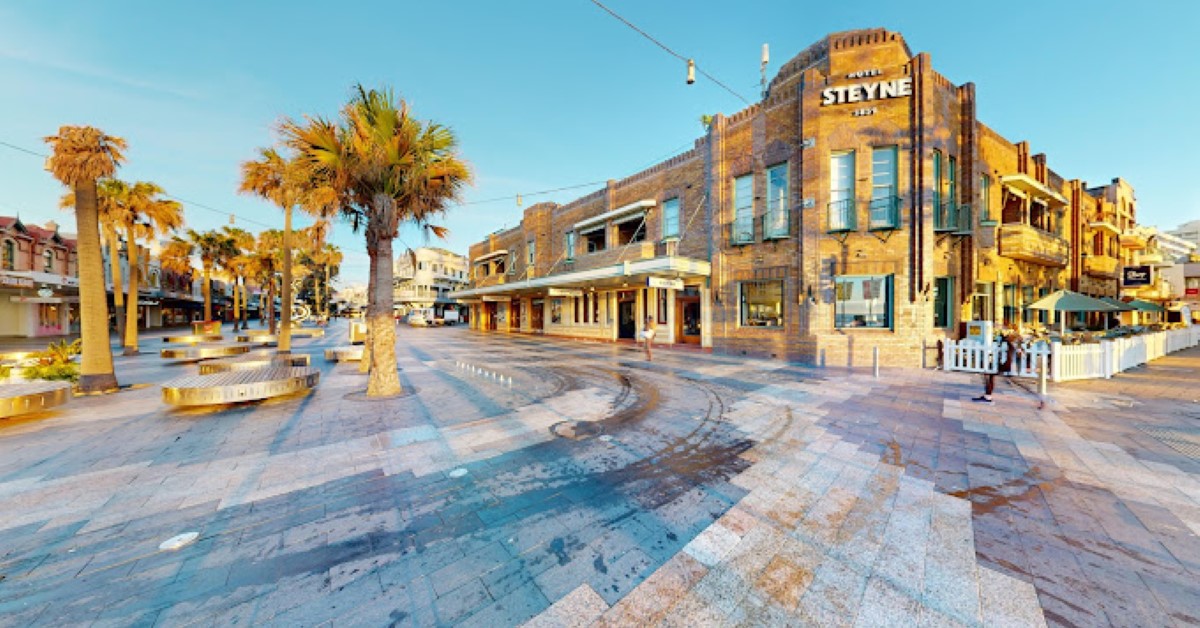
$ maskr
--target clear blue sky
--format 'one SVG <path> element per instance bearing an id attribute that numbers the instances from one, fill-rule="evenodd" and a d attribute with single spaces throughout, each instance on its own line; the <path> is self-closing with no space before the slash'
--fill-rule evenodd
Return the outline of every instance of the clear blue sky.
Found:
<path id="1" fill-rule="evenodd" d="M 477 176 L 465 200 L 476 201 L 524 193 L 526 205 L 537 200 L 567 201 L 591 188 L 534 198 L 529 192 L 626 176 L 685 148 L 701 133 L 700 114 L 738 111 L 743 103 L 708 81 L 685 86 L 683 65 L 585 0 L 422 2 L 101 2 L 29 0 L 0 5 L 0 141 L 44 151 L 41 139 L 63 124 L 90 124 L 126 138 L 131 146 L 121 178 L 153 180 L 181 197 L 277 226 L 283 219 L 274 207 L 236 193 L 239 164 L 273 139 L 270 129 L 283 115 L 334 114 L 354 83 L 391 86 L 413 103 L 417 115 L 452 126 Z M 607 4 L 747 97 L 757 93 L 759 49 L 764 42 L 771 45 L 770 75 L 797 52 L 831 31 L 880 26 L 900 31 L 914 51 L 931 52 L 934 67 L 957 83 L 976 82 L 979 118 L 1013 141 L 1025 139 L 1062 175 L 1098 184 L 1120 175 L 1137 187 L 1140 222 L 1169 228 L 1200 216 L 1200 192 L 1195 191 L 1196 145 L 1200 138 L 1200 36 L 1200 2 L 1068 2 L 938 3 L 854 2 L 722 2 L 609 0 Z M 34 157 L 0 146 L 0 214 L 17 213 L 30 222 L 74 220 L 55 208 L 62 190 Z M 453 233 L 443 246 L 465 253 L 469 244 L 521 217 L 514 200 L 456 207 L 444 221 Z M 366 260 L 361 239 L 340 224 L 334 240 L 347 251 L 346 282 L 366 281 Z M 188 225 L 201 230 L 227 224 L 228 215 L 188 207 Z M 421 237 L 403 233 L 404 244 L 419 246 Z"/>

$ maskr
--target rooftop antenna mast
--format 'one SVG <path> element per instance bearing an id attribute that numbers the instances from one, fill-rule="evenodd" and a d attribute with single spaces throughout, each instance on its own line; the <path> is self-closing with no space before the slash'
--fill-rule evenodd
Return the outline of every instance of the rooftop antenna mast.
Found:
<path id="1" fill-rule="evenodd" d="M 765 100 L 768 94 L 767 87 L 766 70 L 769 63 L 769 45 L 765 42 L 762 46 L 760 67 L 761 81 L 761 97 Z"/>

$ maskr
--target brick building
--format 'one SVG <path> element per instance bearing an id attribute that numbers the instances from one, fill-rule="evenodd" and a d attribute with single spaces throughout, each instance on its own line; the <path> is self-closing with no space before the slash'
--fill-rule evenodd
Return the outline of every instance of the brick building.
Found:
<path id="1" fill-rule="evenodd" d="M 878 347 L 886 365 L 922 365 L 940 338 L 961 336 L 965 321 L 981 319 L 1012 326 L 1039 324 L 1022 306 L 1057 288 L 1068 288 L 1099 296 L 1119 296 L 1120 269 L 1147 244 L 1136 236 L 1133 188 L 1120 179 L 1097 189 L 1059 175 L 1025 142 L 1010 142 L 976 119 L 974 84 L 956 85 L 935 71 L 927 52 L 913 55 L 900 34 L 874 28 L 828 35 L 783 65 L 760 102 L 730 116 L 715 115 L 706 133 L 686 152 L 567 204 L 543 203 L 525 209 L 520 226 L 493 234 L 471 247 L 471 287 L 451 295 L 471 304 L 473 328 L 615 340 L 633 338 L 647 316 L 658 324 L 657 343 L 696 343 L 717 351 L 830 364 L 865 364 Z"/>

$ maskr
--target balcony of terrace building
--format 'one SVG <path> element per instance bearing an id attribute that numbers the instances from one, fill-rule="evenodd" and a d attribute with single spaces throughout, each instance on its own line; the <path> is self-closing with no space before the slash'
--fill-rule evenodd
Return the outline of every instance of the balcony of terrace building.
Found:
<path id="1" fill-rule="evenodd" d="M 1094 231 L 1099 231 L 1106 232 L 1114 236 L 1120 236 L 1121 231 L 1117 224 L 1116 216 L 1111 212 L 1096 211 L 1088 219 L 1088 227 Z"/>
<path id="2" fill-rule="evenodd" d="M 1083 256 L 1083 264 L 1085 273 L 1092 276 L 1111 279 L 1119 277 L 1120 273 L 1120 260 L 1115 257 L 1107 255 L 1090 255 L 1085 253 Z"/>
<path id="3" fill-rule="evenodd" d="M 1135 250 L 1144 250 L 1148 246 L 1150 234 L 1138 227 L 1131 227 L 1120 234 L 1120 243 L 1123 248 Z"/>
<path id="4" fill-rule="evenodd" d="M 951 201 L 942 202 L 935 210 L 934 217 L 934 230 L 938 233 L 947 233 L 957 235 L 972 235 L 972 208 L 968 205 L 960 205 Z"/>
<path id="5" fill-rule="evenodd" d="M 1069 254 L 1069 244 L 1065 239 L 1052 232 L 1028 224 L 1016 223 L 1005 223 L 1000 226 L 999 247 L 1000 254 L 1007 257 L 1047 266 L 1062 267 L 1066 266 Z"/>

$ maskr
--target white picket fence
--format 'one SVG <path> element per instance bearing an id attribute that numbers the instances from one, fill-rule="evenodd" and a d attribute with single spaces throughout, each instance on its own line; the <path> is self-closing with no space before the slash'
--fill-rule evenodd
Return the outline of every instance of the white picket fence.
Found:
<path id="1" fill-rule="evenodd" d="M 1173 352 L 1200 345 L 1200 325 L 1187 328 L 1107 340 L 1092 344 L 1064 345 L 1060 343 L 1023 343 L 1019 345 L 1008 376 L 1037 378 L 1043 355 L 1048 368 L 1047 378 L 1057 382 L 1096 378 L 1107 378 Z M 986 345 L 969 340 L 951 341 L 943 343 L 943 370 L 988 373 L 996 372 L 998 364 L 1004 364 L 1008 344 L 995 342 Z"/>

